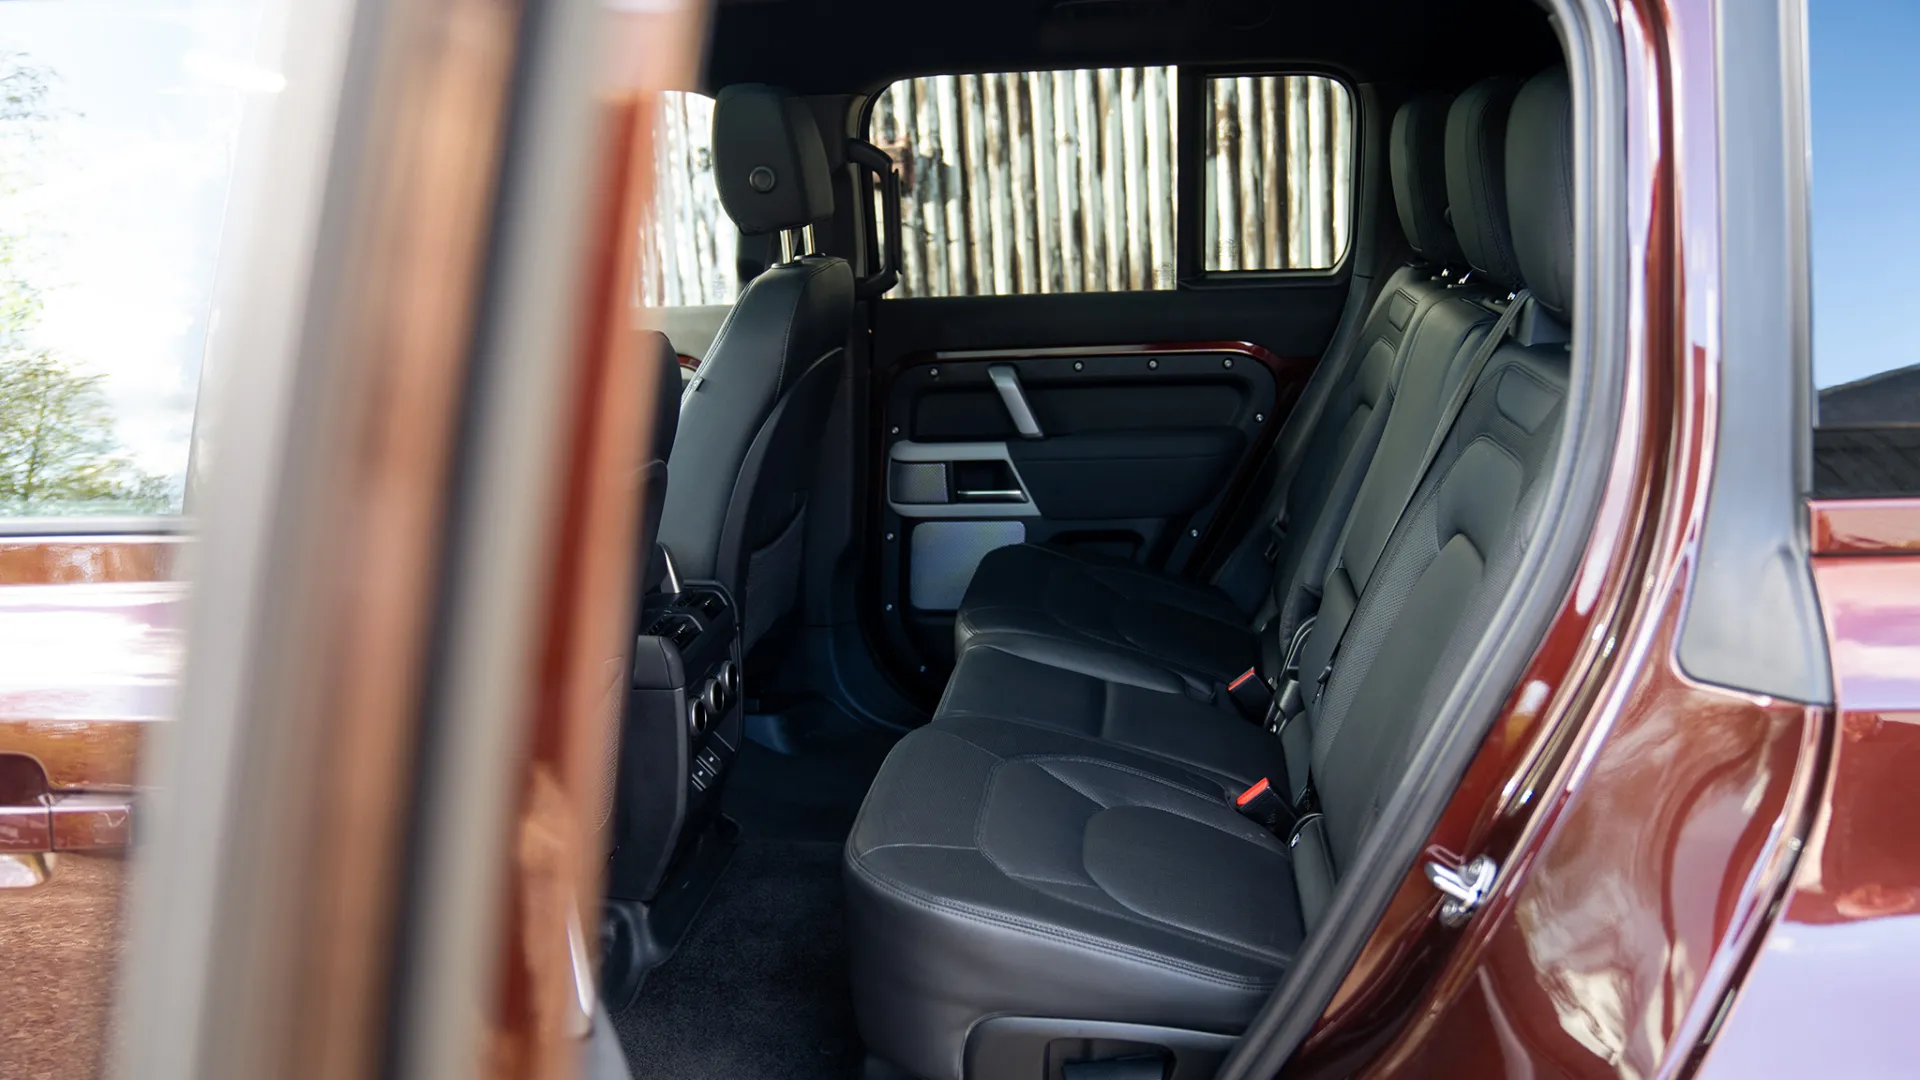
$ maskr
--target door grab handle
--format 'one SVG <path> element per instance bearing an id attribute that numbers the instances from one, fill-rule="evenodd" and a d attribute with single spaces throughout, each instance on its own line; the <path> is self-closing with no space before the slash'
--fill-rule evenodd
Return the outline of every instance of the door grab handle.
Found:
<path id="1" fill-rule="evenodd" d="M 1025 439 L 1042 439 L 1044 435 L 1025 396 L 1015 369 L 1008 364 L 996 364 L 988 368 L 988 374 L 999 394 L 1012 419 L 1017 432 Z"/>

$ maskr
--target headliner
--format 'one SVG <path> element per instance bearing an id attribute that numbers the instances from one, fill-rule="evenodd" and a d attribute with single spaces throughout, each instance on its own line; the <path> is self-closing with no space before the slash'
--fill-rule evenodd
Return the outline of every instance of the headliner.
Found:
<path id="1" fill-rule="evenodd" d="M 1158 64 L 1326 68 L 1360 82 L 1379 80 L 1451 88 L 1492 73 L 1532 73 L 1559 57 L 1558 46 L 1544 13 L 1530 0 L 899 0 L 720 0 L 705 83 L 711 88 L 739 82 L 770 82 L 803 94 L 864 93 L 903 77 L 927 74 Z"/>

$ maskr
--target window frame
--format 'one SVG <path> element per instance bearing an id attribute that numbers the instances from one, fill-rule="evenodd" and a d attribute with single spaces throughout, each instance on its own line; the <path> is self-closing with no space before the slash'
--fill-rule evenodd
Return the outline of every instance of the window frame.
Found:
<path id="1" fill-rule="evenodd" d="M 1176 114 L 1176 166 L 1174 238 L 1175 266 L 1171 289 L 1103 290 L 1072 294 L 1017 293 L 1008 295 L 971 293 L 911 297 L 916 300 L 967 299 L 1008 299 L 1048 295 L 1116 295 L 1247 288 L 1281 288 L 1300 283 L 1320 284 L 1350 278 L 1361 243 L 1360 224 L 1364 216 L 1361 148 L 1368 137 L 1372 120 L 1365 107 L 1366 99 L 1347 72 L 1331 66 L 1305 63 L 1155 64 L 1144 62 L 1130 65 L 1103 64 L 1098 67 L 1173 67 L 1178 99 Z M 1281 77 L 1306 76 L 1325 78 L 1337 84 L 1348 98 L 1351 121 L 1345 154 L 1347 158 L 1349 231 L 1347 246 L 1333 266 L 1322 268 L 1240 270 L 1206 270 L 1202 221 L 1205 210 L 1203 135 L 1207 80 L 1240 77 Z M 853 119 L 859 138 L 871 141 L 873 117 L 880 97 L 899 82 L 942 76 L 1014 74 L 1000 69 L 904 73 L 867 89 Z M 862 245 L 882 230 L 870 197 L 856 210 Z M 1029 69 L 1033 72 L 1073 72 L 1095 69 L 1084 64 Z M 890 293 L 880 299 L 901 299 Z"/>

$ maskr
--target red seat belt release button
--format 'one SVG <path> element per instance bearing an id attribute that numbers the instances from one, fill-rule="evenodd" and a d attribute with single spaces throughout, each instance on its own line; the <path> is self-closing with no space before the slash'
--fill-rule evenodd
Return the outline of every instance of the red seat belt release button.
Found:
<path id="1" fill-rule="evenodd" d="M 1273 788 L 1269 780 L 1263 777 L 1234 799 L 1235 809 L 1244 816 L 1271 830 L 1284 831 L 1292 827 L 1295 815 L 1289 802 Z"/>
<path id="2" fill-rule="evenodd" d="M 1257 723 L 1263 720 L 1273 693 L 1265 682 L 1259 679 L 1255 668 L 1250 668 L 1226 685 L 1227 696 L 1245 719 Z"/>

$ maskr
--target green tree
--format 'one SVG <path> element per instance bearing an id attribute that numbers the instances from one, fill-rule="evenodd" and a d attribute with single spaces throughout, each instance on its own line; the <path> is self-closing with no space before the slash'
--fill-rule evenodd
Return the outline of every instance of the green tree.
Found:
<path id="1" fill-rule="evenodd" d="M 117 453 L 112 417 L 96 376 L 80 376 L 44 351 L 11 350 L 0 362 L 0 507 L 11 513 L 40 513 L 90 509 L 146 514 L 165 510 L 171 498 L 165 479 L 142 472 Z"/>
<path id="2" fill-rule="evenodd" d="M 32 347 L 29 336 L 41 313 L 40 293 L 26 274 L 29 263 L 24 235 L 0 230 L 0 514 L 93 512 L 142 513 L 165 512 L 173 501 L 167 479 L 140 470 L 120 452 L 109 403 L 101 388 L 101 375 L 83 375 L 45 349 Z M 9 196 L 31 182 L 23 162 L 48 114 L 51 72 L 27 63 L 20 54 L 0 55 L 0 197 Z"/>

